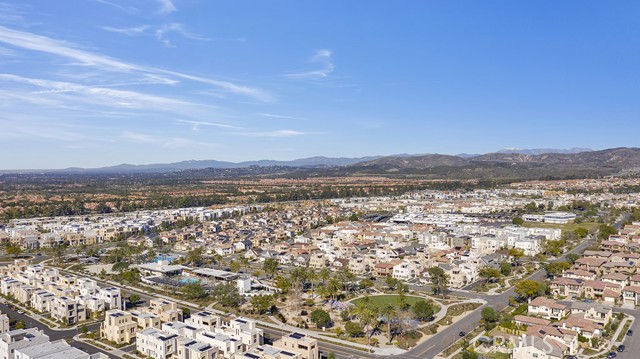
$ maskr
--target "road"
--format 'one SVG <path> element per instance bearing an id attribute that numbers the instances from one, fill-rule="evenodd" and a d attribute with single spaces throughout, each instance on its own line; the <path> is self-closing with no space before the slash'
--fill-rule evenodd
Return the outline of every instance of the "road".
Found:
<path id="1" fill-rule="evenodd" d="M 629 315 L 633 315 L 635 319 L 630 328 L 634 332 L 633 336 L 626 336 L 623 342 L 625 346 L 625 351 L 617 355 L 616 359 L 637 359 L 639 355 L 640 351 L 640 340 L 636 340 L 635 336 L 640 334 L 640 310 L 633 309 L 619 308 L 614 308 L 614 312 L 622 312 Z"/>
<path id="2" fill-rule="evenodd" d="M 481 296 L 474 293 L 468 293 L 477 298 L 481 298 L 487 301 L 487 303 L 467 315 L 464 319 L 454 323 L 432 337 L 403 354 L 384 357 L 380 358 L 411 359 L 431 359 L 433 358 L 459 339 L 459 332 L 470 332 L 479 325 L 481 318 L 481 311 L 484 306 L 490 306 L 499 311 L 505 308 L 509 305 L 509 298 L 515 295 L 513 286 L 499 295 L 493 296 Z M 587 240 L 559 258 L 555 261 L 563 261 L 568 253 L 580 253 L 594 242 Z M 529 276 L 528 280 L 542 281 L 546 278 L 546 273 L 544 269 L 540 269 Z"/>
<path id="3" fill-rule="evenodd" d="M 50 339 L 50 341 L 54 341 L 62 339 L 71 339 L 70 345 L 91 354 L 99 352 L 103 353 L 114 359 L 119 358 L 103 350 L 82 342 L 76 341 L 71 338 L 79 333 L 79 329 L 72 329 L 59 331 L 50 329 L 47 325 L 36 320 L 25 314 L 20 314 L 16 311 L 10 308 L 5 303 L 0 303 L 0 311 L 8 315 L 11 320 L 25 321 L 24 322 L 27 328 L 37 328 L 43 331 Z M 98 322 L 94 324 L 87 325 L 88 331 L 95 331 L 99 329 L 100 325 Z"/>

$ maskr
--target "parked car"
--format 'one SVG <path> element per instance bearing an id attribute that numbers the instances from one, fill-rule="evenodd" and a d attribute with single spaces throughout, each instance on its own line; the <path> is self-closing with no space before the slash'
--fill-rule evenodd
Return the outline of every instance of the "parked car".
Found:
<path id="1" fill-rule="evenodd" d="M 17 313 L 23 315 L 21 314 L 25 314 L 25 312 L 21 310 L 18 310 Z"/>
<path id="2" fill-rule="evenodd" d="M 607 355 L 607 359 L 611 359 L 617 357 L 617 353 L 615 352 L 611 352 Z"/>
<path id="3" fill-rule="evenodd" d="M 459 334 L 460 337 L 463 337 L 467 334 L 463 331 L 460 331 Z"/>
<path id="4" fill-rule="evenodd" d="M 623 352 L 625 349 L 626 348 L 625 345 L 619 345 L 617 349 L 618 352 Z"/>
<path id="5" fill-rule="evenodd" d="M 627 332 L 627 336 L 632 336 L 633 334 L 633 330 L 628 330 Z"/>

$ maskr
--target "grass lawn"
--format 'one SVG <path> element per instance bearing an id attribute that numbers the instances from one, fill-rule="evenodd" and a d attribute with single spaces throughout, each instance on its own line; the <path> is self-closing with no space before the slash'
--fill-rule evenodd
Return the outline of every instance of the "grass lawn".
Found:
<path id="1" fill-rule="evenodd" d="M 566 231 L 570 232 L 576 229 L 581 227 L 586 229 L 591 232 L 596 230 L 600 225 L 600 223 L 592 222 L 577 223 L 559 224 L 546 223 L 532 222 L 524 222 L 522 226 L 527 227 L 552 228 L 560 228 L 563 232 Z"/>
<path id="2" fill-rule="evenodd" d="M 371 303 L 380 309 L 384 308 L 390 304 L 397 307 L 399 304 L 399 295 L 378 295 L 376 296 L 370 296 Z M 426 300 L 428 303 L 430 300 L 425 298 L 413 296 L 406 296 L 406 301 L 410 306 L 421 300 Z M 433 303 L 435 314 L 441 309 L 437 304 Z M 363 298 L 359 298 L 351 301 L 356 306 Z"/>

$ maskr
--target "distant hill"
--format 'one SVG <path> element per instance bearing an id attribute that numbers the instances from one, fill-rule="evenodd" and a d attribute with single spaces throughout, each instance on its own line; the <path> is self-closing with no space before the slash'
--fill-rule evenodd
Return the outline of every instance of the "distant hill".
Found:
<path id="1" fill-rule="evenodd" d="M 212 168 L 217 169 L 231 169 L 246 168 L 255 166 L 266 167 L 328 167 L 343 166 L 377 159 L 381 156 L 372 156 L 357 158 L 340 157 L 336 158 L 318 156 L 287 161 L 264 160 L 237 162 L 232 162 L 212 160 L 193 160 L 162 164 L 163 163 L 142 165 L 122 164 L 114 166 L 87 169 L 81 168 L 70 168 L 52 171 L 43 171 L 46 172 L 71 172 L 94 173 L 159 173 Z"/>
<path id="2" fill-rule="evenodd" d="M 640 148 L 615 148 L 606 150 L 571 153 L 547 153 L 538 155 L 517 153 L 493 153 L 464 158 L 460 156 L 438 155 L 430 155 L 406 157 L 385 157 L 370 161 L 350 165 L 334 171 L 342 175 L 390 174 L 418 176 L 436 179 L 516 178 L 542 178 L 557 177 L 561 178 L 574 177 L 589 177 L 616 174 L 620 172 L 640 169 Z"/>
<path id="3" fill-rule="evenodd" d="M 585 152 L 593 151 L 592 149 L 586 148 L 581 148 L 559 149 L 547 149 L 543 148 L 535 149 L 530 149 L 508 148 L 497 151 L 497 153 L 512 153 L 521 154 L 536 155 L 552 153 L 560 153 L 567 154 Z"/>

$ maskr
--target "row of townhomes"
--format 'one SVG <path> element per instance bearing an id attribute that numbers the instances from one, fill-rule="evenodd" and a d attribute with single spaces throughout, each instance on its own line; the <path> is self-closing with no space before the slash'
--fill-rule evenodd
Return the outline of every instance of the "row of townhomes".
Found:
<path id="1" fill-rule="evenodd" d="M 592 339 L 602 338 L 605 329 L 613 320 L 613 311 L 615 307 L 635 308 L 640 302 L 640 223 L 633 223 L 623 227 L 618 233 L 601 242 L 599 250 L 585 250 L 582 257 L 577 259 L 571 267 L 551 280 L 550 287 L 553 298 L 537 297 L 529 303 L 527 315 L 519 315 L 514 317 L 517 324 L 527 328 L 526 334 L 516 344 L 512 354 L 513 359 L 545 358 L 554 359 L 561 359 L 577 353 L 579 346 L 579 337 L 585 337 L 587 345 L 592 345 Z"/>
<path id="2" fill-rule="evenodd" d="M 77 348 L 73 347 L 63 339 L 51 342 L 49 337 L 41 330 L 37 328 L 21 329 L 10 330 L 9 317 L 5 314 L 0 314 L 0 358 L 5 359 L 83 359 L 109 359 L 107 355 L 101 353 L 89 354 Z"/>
<path id="3" fill-rule="evenodd" d="M 102 336 L 109 341 L 121 344 L 135 341 L 137 351 L 143 355 L 157 359 L 175 358 L 180 359 L 213 359 L 217 358 L 240 359 L 319 359 L 319 349 L 317 340 L 301 333 L 292 333 L 284 336 L 272 344 L 265 344 L 263 330 L 256 327 L 255 321 L 240 317 L 233 318 L 221 316 L 209 311 L 198 312 L 183 320 L 181 314 L 176 317 L 164 313 L 179 314 L 175 303 L 163 300 L 151 300 L 151 307 L 143 312 L 131 312 L 115 309 L 107 311 L 101 329 Z M 139 320 L 144 315 L 147 319 Z"/>
<path id="4" fill-rule="evenodd" d="M 618 233 L 601 242 L 599 250 L 586 250 L 583 257 L 576 260 L 571 268 L 563 272 L 561 276 L 555 278 L 551 283 L 552 293 L 559 298 L 577 299 L 582 298 L 591 299 L 611 305 L 616 305 L 633 308 L 640 303 L 640 222 L 624 226 Z"/>
<path id="5" fill-rule="evenodd" d="M 124 305 L 123 297 L 119 288 L 113 287 L 99 287 L 96 281 L 88 278 L 81 278 L 71 275 L 61 275 L 57 269 L 36 265 L 30 265 L 28 260 L 18 259 L 12 264 L 0 267 L 0 293 L 5 296 L 9 296 L 40 313 L 49 314 L 51 318 L 65 325 L 72 325 L 110 309 L 122 309 Z"/>

